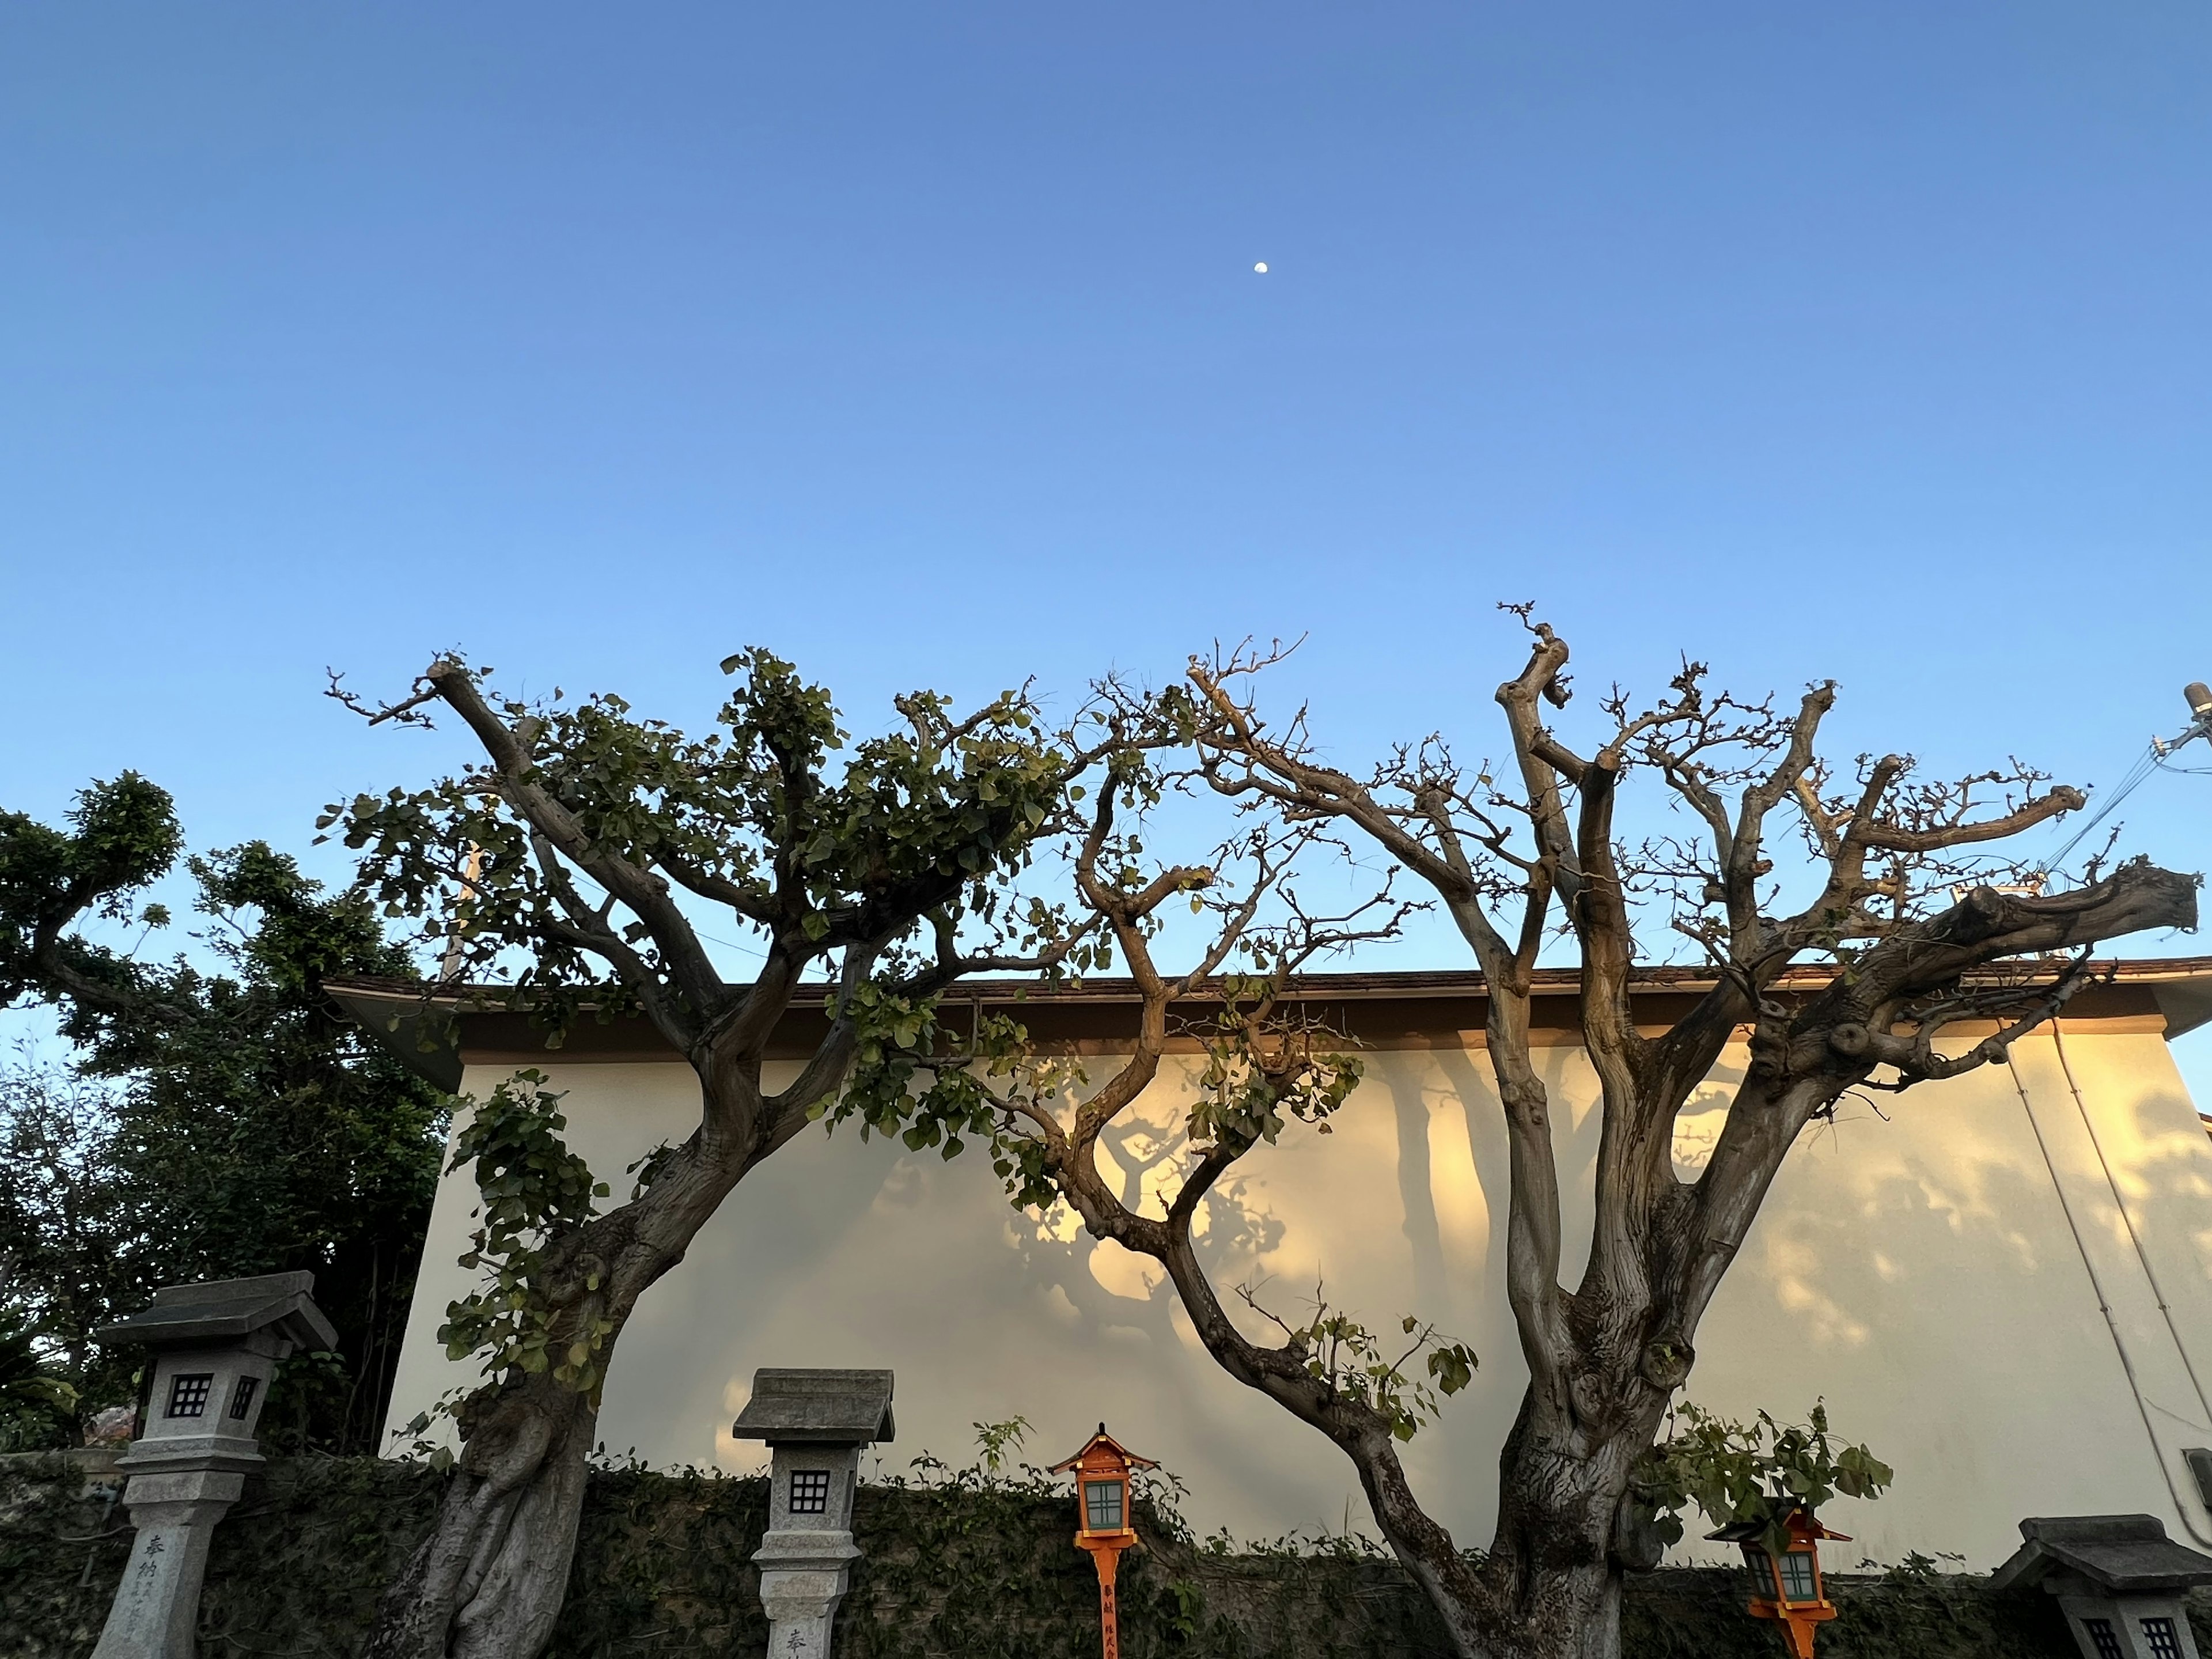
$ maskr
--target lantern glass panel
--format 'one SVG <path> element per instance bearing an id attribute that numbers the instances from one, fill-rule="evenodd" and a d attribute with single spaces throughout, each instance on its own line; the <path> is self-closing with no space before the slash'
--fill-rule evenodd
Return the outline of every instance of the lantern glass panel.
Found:
<path id="1" fill-rule="evenodd" d="M 1092 1531 L 1117 1531 L 1123 1527 L 1123 1486 L 1120 1480 L 1086 1481 L 1084 1486 L 1086 1529 Z"/>
<path id="2" fill-rule="evenodd" d="M 1773 1596 L 1778 1591 L 1777 1578 L 1772 1559 L 1765 1549 L 1755 1543 L 1743 1542 L 1741 1546 L 1752 1583 L 1753 1594 L 1763 1596 Z"/>
<path id="3" fill-rule="evenodd" d="M 1780 1558 L 1781 1577 L 1784 1600 L 1793 1602 L 1816 1601 L 1819 1597 L 1818 1578 L 1814 1553 L 1809 1549 L 1789 1551 Z"/>

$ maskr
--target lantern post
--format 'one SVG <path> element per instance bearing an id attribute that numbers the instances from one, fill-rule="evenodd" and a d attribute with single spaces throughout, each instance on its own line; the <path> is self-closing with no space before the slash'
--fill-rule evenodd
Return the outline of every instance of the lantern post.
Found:
<path id="1" fill-rule="evenodd" d="M 750 1398 L 732 1425 L 732 1437 L 763 1440 L 771 1449 L 769 1523 L 753 1560 L 758 1570 L 761 1600 L 770 1620 L 769 1652 L 774 1659 L 829 1659 L 836 1612 L 849 1586 L 849 1566 L 860 1557 L 852 1530 L 860 1451 L 894 1438 L 893 1374 L 890 1370 L 762 1369 L 756 1370 Z"/>
<path id="2" fill-rule="evenodd" d="M 1838 1616 L 1835 1606 L 1826 1598 L 1817 1547 L 1820 1540 L 1850 1541 L 1848 1536 L 1824 1528 L 1804 1505 L 1797 1503 L 1780 1519 L 1787 1545 L 1778 1555 L 1766 1546 L 1769 1523 L 1754 1520 L 1734 1522 L 1706 1535 L 1709 1540 L 1738 1544 L 1753 1577 L 1753 1593 L 1747 1609 L 1753 1617 L 1775 1620 L 1792 1659 L 1814 1659 L 1816 1626 Z"/>
<path id="3" fill-rule="evenodd" d="M 1133 1455 L 1108 1435 L 1102 1421 L 1096 1434 L 1075 1454 L 1048 1472 L 1075 1474 L 1079 1519 L 1074 1546 L 1091 1555 L 1099 1582 L 1103 1659 L 1120 1659 L 1115 1581 L 1120 1554 L 1139 1543 L 1133 1529 L 1129 1485 L 1132 1471 L 1158 1468 L 1157 1462 Z"/>
<path id="4" fill-rule="evenodd" d="M 258 1445 L 257 1425 L 279 1362 L 297 1350 L 334 1349 L 337 1334 L 311 1297 L 313 1273 L 298 1272 L 246 1279 L 161 1286 L 146 1309 L 93 1333 L 102 1344 L 141 1346 L 150 1351 L 147 1421 L 116 1468 L 129 1478 L 123 1498 L 137 1533 L 93 1659 L 192 1659 L 201 1588 L 214 1528 L 241 1494 L 246 1477 L 264 1464 Z"/>

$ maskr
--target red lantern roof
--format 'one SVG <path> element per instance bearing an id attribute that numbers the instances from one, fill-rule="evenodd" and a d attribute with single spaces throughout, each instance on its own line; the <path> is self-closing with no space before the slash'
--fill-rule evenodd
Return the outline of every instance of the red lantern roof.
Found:
<path id="1" fill-rule="evenodd" d="M 1076 1471 L 1083 1474 L 1123 1473 L 1133 1469 L 1158 1468 L 1158 1462 L 1133 1454 L 1108 1434 L 1102 1421 L 1096 1434 L 1073 1455 L 1051 1467 L 1048 1473 Z"/>
<path id="2" fill-rule="evenodd" d="M 1784 1526 L 1794 1538 L 1852 1541 L 1850 1536 L 1826 1528 L 1800 1502 L 1795 1502 L 1782 1517 Z M 1705 1535 L 1709 1540 L 1741 1543 L 1758 1540 L 1765 1531 L 1769 1523 L 1758 1521 L 1734 1522 Z"/>

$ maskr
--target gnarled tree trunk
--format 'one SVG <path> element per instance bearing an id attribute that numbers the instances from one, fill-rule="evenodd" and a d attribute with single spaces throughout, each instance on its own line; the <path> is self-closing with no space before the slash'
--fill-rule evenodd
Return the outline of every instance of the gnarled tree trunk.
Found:
<path id="1" fill-rule="evenodd" d="M 596 1434 L 599 1391 L 562 1382 L 550 1368 L 532 1373 L 513 1370 L 465 1404 L 458 1415 L 463 1443 L 430 1534 L 386 1592 L 364 1659 L 534 1659 L 550 1638 L 566 1593 Z M 558 1353 L 598 1328 L 601 1371 L 640 1296 L 681 1260 L 689 1243 L 748 1166 L 709 1157 L 696 1137 L 675 1153 L 655 1182 L 638 1198 L 551 1242 L 537 1273 L 556 1313 L 549 1348 Z"/>
<path id="2" fill-rule="evenodd" d="M 1480 1595 L 1468 1608 L 1477 1638 L 1467 1650 L 1495 1659 L 1619 1659 L 1619 1615 L 1625 1575 L 1656 1566 L 1663 1548 L 1646 1515 L 1637 1510 L 1628 1497 L 1635 1468 L 1662 1419 L 1672 1389 L 1656 1387 L 1632 1364 L 1610 1371 L 1583 1370 L 1585 1396 L 1607 1398 L 1614 1408 L 1595 1430 L 1546 1425 L 1547 1413 L 1532 1387 L 1501 1452 L 1498 1515 L 1493 1540 L 1480 1575 Z"/>
<path id="3" fill-rule="evenodd" d="M 471 1430 L 441 1500 L 432 1531 L 386 1591 L 377 1627 L 362 1656 L 369 1659 L 534 1659 L 550 1640 L 567 1589 L 598 1414 L 589 1399 L 540 1375 L 504 1391 L 484 1407 Z"/>

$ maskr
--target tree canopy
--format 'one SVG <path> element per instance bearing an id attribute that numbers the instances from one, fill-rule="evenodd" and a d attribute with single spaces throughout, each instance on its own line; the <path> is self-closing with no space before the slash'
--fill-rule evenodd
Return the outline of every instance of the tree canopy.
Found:
<path id="1" fill-rule="evenodd" d="M 491 671 L 441 656 L 396 702 L 374 706 L 333 683 L 332 694 L 375 723 L 422 724 L 450 714 L 476 738 L 482 757 L 459 774 L 332 805 L 324 823 L 361 854 L 366 886 L 389 916 L 416 918 L 431 943 L 458 919 L 445 975 L 531 1013 L 556 1042 L 577 1019 L 641 1015 L 692 1067 L 701 1086 L 696 1127 L 647 1161 L 630 1197 L 596 1211 L 601 1183 L 566 1153 L 554 1103 L 521 1078 L 474 1103 L 462 1158 L 479 1176 L 483 1224 L 468 1259 L 487 1275 L 484 1291 L 452 1304 L 443 1334 L 456 1357 L 477 1356 L 483 1376 L 455 1412 L 463 1446 L 434 1529 L 386 1595 L 371 1655 L 527 1659 L 547 1638 L 562 1599 L 604 1376 L 628 1317 L 747 1174 L 799 1135 L 841 1087 L 872 1020 L 979 969 L 1028 969 L 1073 958 L 1089 942 L 1051 907 L 1022 901 L 1016 883 L 1037 841 L 1059 833 L 1084 775 L 1105 752 L 1046 729 L 1025 692 L 1008 692 L 963 716 L 932 691 L 897 697 L 888 730 L 853 738 L 823 689 L 769 652 L 750 649 L 722 663 L 736 683 L 707 734 L 694 738 L 608 694 L 533 702 L 497 696 Z M 791 1072 L 769 1072 L 770 1044 L 809 974 L 831 988 L 821 1029 Z M 740 977 L 719 966 L 705 927 L 734 928 L 757 957 Z"/>

